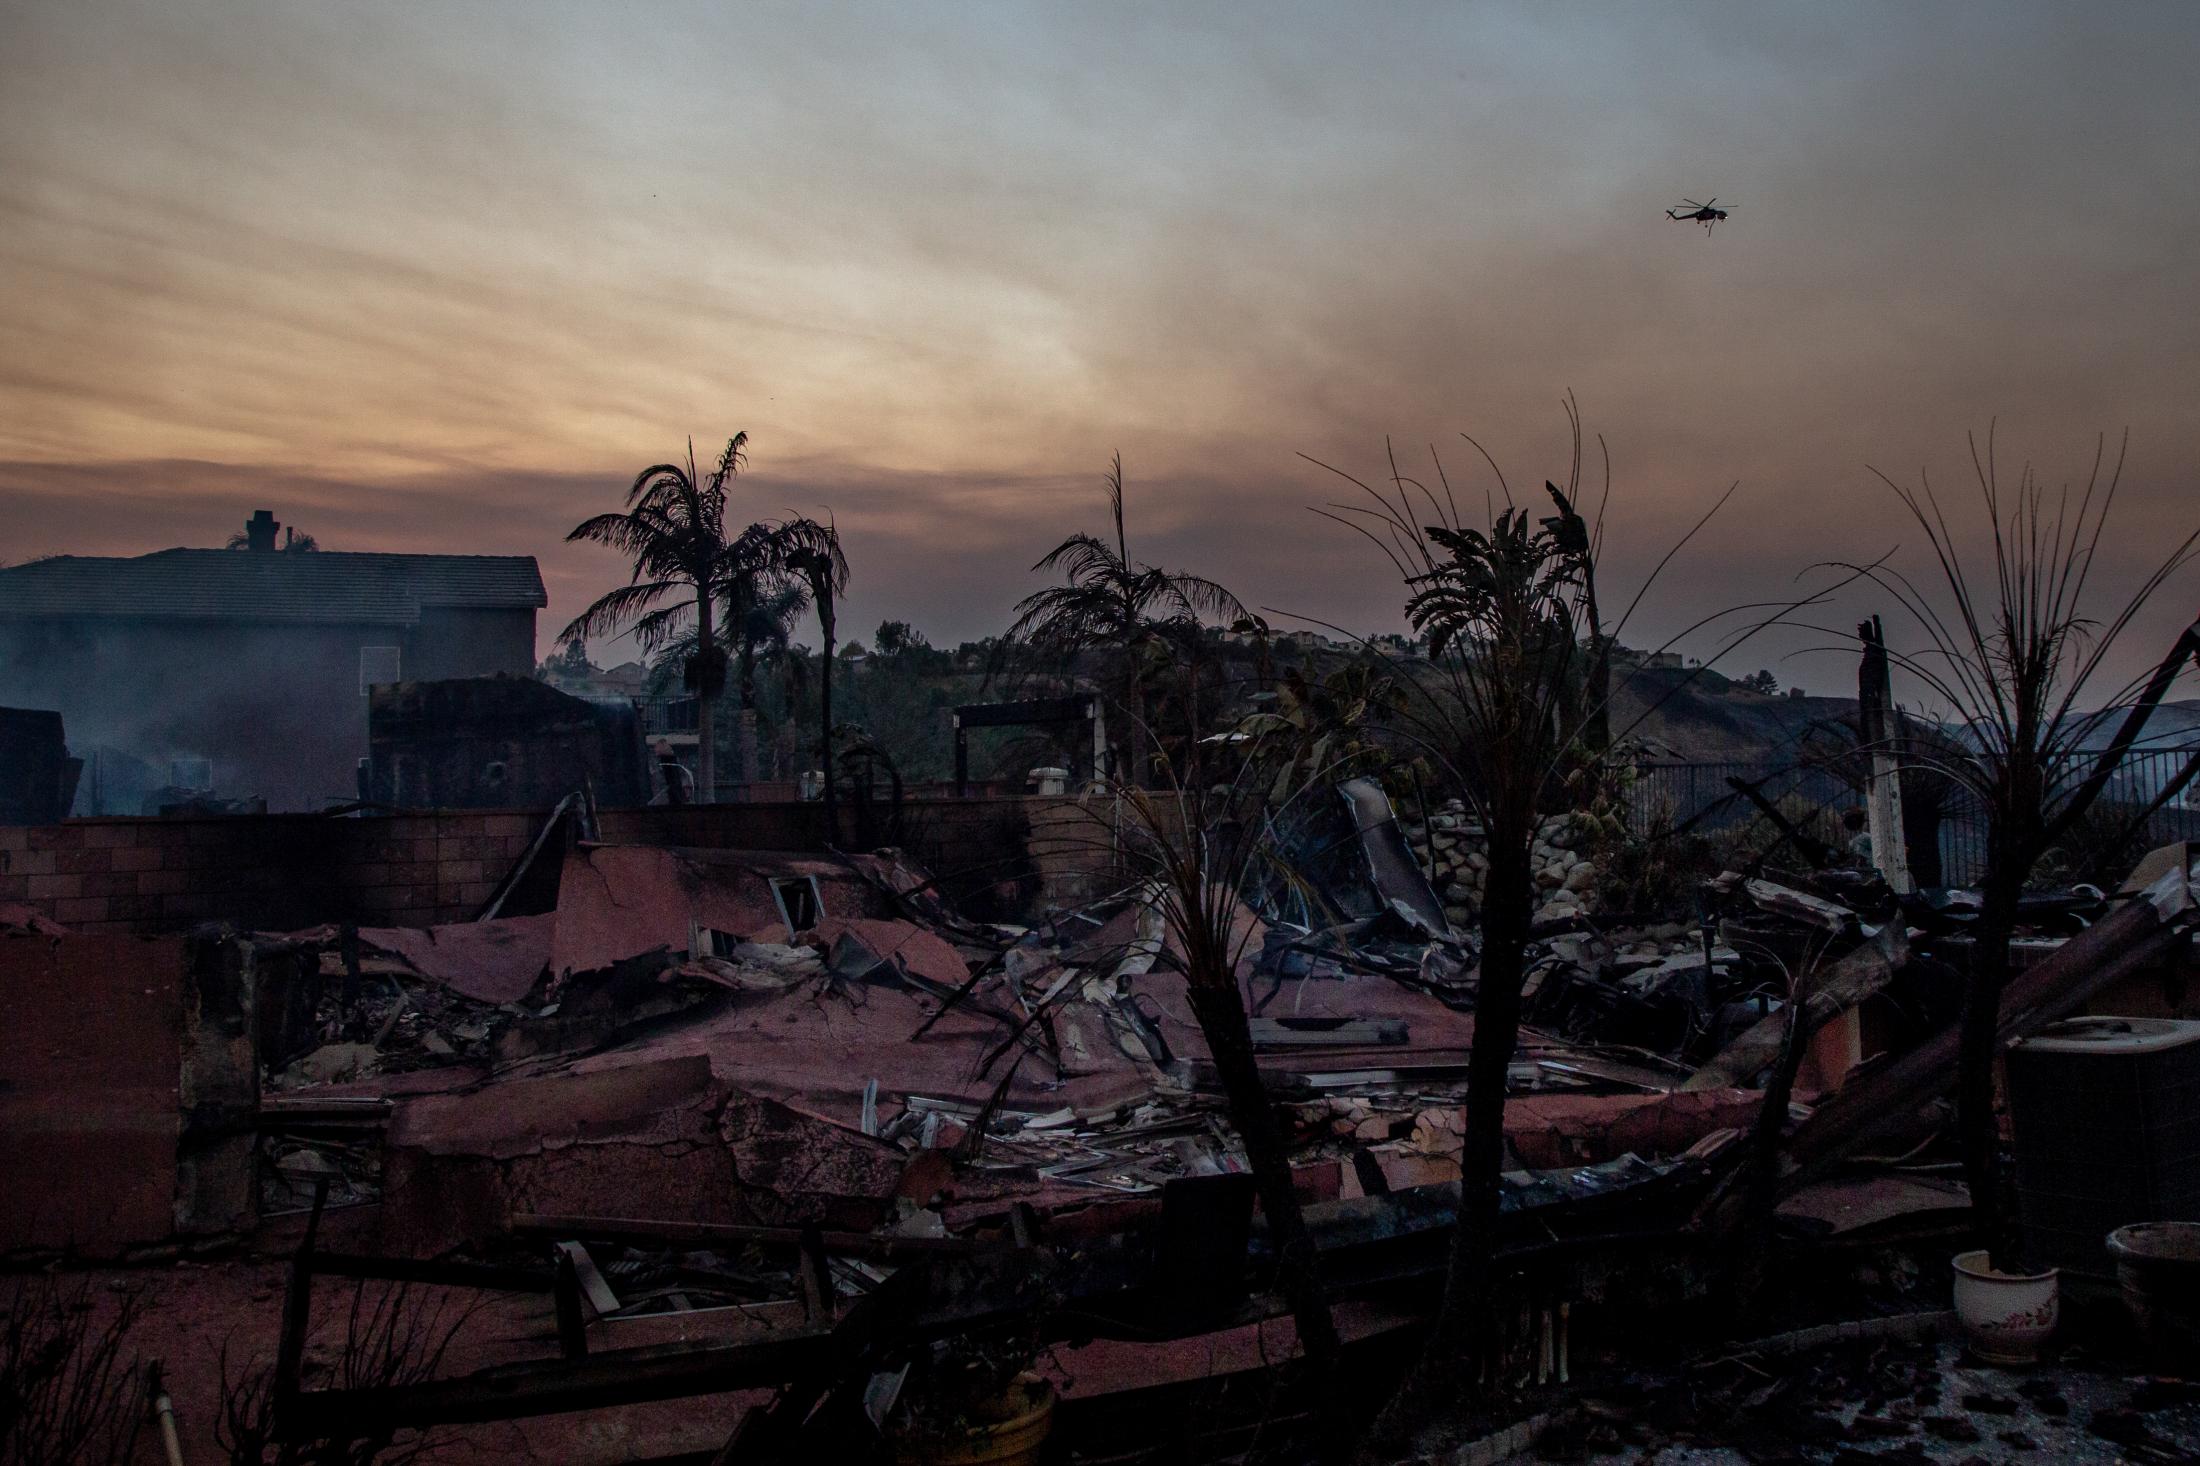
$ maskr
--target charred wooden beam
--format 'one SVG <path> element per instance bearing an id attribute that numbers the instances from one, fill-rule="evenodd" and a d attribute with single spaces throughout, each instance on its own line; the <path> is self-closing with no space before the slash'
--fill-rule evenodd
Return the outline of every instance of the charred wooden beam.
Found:
<path id="1" fill-rule="evenodd" d="M 345 1438 L 368 1425 L 396 1419 L 416 1428 L 522 1418 L 779 1385 L 823 1357 L 828 1336 L 819 1334 L 780 1334 L 767 1341 L 600 1352 L 584 1358 L 528 1363 L 456 1378 L 403 1386 L 313 1391 L 297 1396 L 293 1416 L 308 1438 Z"/>
<path id="2" fill-rule="evenodd" d="M 1086 1239 L 1073 1250 L 971 1244 L 966 1239 L 888 1238 L 823 1231 L 822 1246 L 853 1251 L 889 1243 L 907 1262 L 880 1288 L 842 1311 L 834 1330 L 817 1328 L 735 1343 L 663 1345 L 495 1367 L 461 1378 L 393 1386 L 297 1393 L 284 1420 L 305 1438 L 343 1438 L 394 1419 L 414 1428 L 519 1418 L 761 1388 L 785 1389 L 848 1371 L 851 1346 L 867 1340 L 879 1310 L 868 1306 L 889 1288 L 894 1337 L 921 1341 L 1037 1314 L 1049 1338 L 1173 1338 L 1278 1316 L 1278 1300 L 1256 1293 L 1222 1317 L 1188 1318 L 1158 1283 L 1156 1237 L 1136 1233 Z M 1616 1222 L 1631 1229 L 1624 1240 L 1674 1244 L 1676 1224 L 1688 1214 L 1706 1173 L 1694 1158 L 1653 1164 L 1631 1157 L 1619 1161 L 1507 1179 L 1502 1199 L 1511 1260 L 1605 1245 Z M 1457 1197 L 1456 1184 L 1312 1206 L 1307 1214 L 1332 1294 L 1421 1286 L 1444 1267 Z M 513 1219 L 515 1229 L 542 1235 L 705 1247 L 767 1242 L 798 1250 L 803 1230 L 624 1219 L 526 1216 Z M 1256 1225 L 1245 1248 L 1247 1285 L 1259 1287 L 1274 1269 L 1263 1232 Z M 581 1286 L 569 1256 L 560 1254 L 566 1305 L 579 1323 Z"/>
<path id="3" fill-rule="evenodd" d="M 390 1281 L 508 1292 L 551 1293 L 555 1282 L 549 1273 L 513 1266 L 316 1251 L 309 1260 L 313 1274 L 354 1279 Z"/>
<path id="4" fill-rule="evenodd" d="M 560 1251 L 556 1260 L 555 1286 L 553 1291 L 557 1331 L 561 1352 L 568 1361 L 584 1359 L 588 1352 L 585 1317 L 578 1271 L 571 1254 Z"/>
<path id="5" fill-rule="evenodd" d="M 1906 935 L 1899 920 L 1887 924 L 1879 933 L 1838 960 L 1811 984 L 1800 1020 L 1804 1039 L 1825 1023 L 1882 990 L 1909 959 Z M 1770 1066 L 1781 1054 L 1787 1026 L 1786 1016 L 1769 1014 L 1734 1039 L 1679 1087 L 1686 1092 L 1739 1086 Z"/>
<path id="6" fill-rule="evenodd" d="M 286 1424 L 300 1397 L 303 1360 L 310 1319 L 314 1258 L 319 1229 L 329 1189 L 327 1177 L 318 1178 L 304 1236 L 288 1271 L 272 1390 L 272 1412 L 278 1427 Z"/>

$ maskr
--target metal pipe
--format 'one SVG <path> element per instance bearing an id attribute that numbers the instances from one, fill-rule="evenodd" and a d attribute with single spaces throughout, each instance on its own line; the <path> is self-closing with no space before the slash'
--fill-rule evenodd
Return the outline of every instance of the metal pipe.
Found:
<path id="1" fill-rule="evenodd" d="M 160 1362 L 154 1359 L 147 1366 L 148 1387 L 152 1395 L 152 1406 L 161 1432 L 162 1442 L 168 1466 L 184 1466 L 171 1396 L 166 1389 Z"/>

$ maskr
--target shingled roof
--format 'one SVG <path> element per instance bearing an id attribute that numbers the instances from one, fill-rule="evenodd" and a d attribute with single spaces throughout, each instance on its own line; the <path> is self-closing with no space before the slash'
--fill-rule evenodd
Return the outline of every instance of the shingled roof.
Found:
<path id="1" fill-rule="evenodd" d="M 530 609 L 547 605 L 546 592 L 534 557 L 221 550 L 177 548 L 129 558 L 60 556 L 0 570 L 0 620 L 90 618 L 405 625 L 416 624 L 423 608 Z"/>

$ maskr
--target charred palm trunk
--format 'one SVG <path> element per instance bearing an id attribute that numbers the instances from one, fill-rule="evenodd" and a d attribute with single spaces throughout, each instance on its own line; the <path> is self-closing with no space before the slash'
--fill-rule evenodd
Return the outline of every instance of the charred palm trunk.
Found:
<path id="1" fill-rule="evenodd" d="M 1489 1379 L 1499 1377 L 1496 1362 L 1483 1359 L 1492 1338 L 1501 1177 L 1504 1165 L 1504 1110 L 1509 1066 L 1518 1035 L 1533 896 L 1531 816 L 1505 821 L 1506 829 L 1493 828 L 1481 926 L 1483 940 L 1463 1130 L 1461 1191 L 1442 1298 L 1435 1326 L 1413 1371 L 1379 1417 L 1359 1459 L 1366 1461 L 1395 1460 L 1434 1417 L 1476 1390 L 1482 1364 L 1490 1362 Z"/>
<path id="2" fill-rule="evenodd" d="M 1145 763 L 1146 703 L 1135 643 L 1126 641 L 1126 683 L 1124 703 L 1127 711 L 1125 738 L 1125 759 L 1128 766 L 1118 774 L 1123 782 L 1133 788 L 1143 788 L 1145 784 Z"/>
<path id="3" fill-rule="evenodd" d="M 1734 1285 L 1737 1317 L 1753 1323 L 1763 1323 L 1770 1294 L 1768 1286 L 1780 1170 L 1779 1159 L 1789 1105 L 1804 1052 L 1803 1020 L 1812 973 L 1797 976 L 1789 992 L 1781 1048 L 1764 1092 L 1752 1130 L 1743 1195 L 1743 1216 L 1735 1262 Z"/>
<path id="4" fill-rule="evenodd" d="M 1484 1337 L 1495 1280 L 1494 1261 L 1504 1149 L 1504 1113 L 1509 1065 L 1517 1042 L 1533 895 L 1531 818 L 1520 830 L 1493 832 L 1482 926 L 1483 937 L 1463 1136 L 1461 1197 L 1444 1302 L 1432 1351 L 1459 1364 L 1471 1363 Z"/>
<path id="5" fill-rule="evenodd" d="M 1986 881 L 1981 915 L 1974 928 L 1970 970 L 1962 1009 L 1957 1090 L 1957 1117 L 1965 1176 L 1971 1194 L 1975 1227 L 1996 1269 L 2013 1270 L 2017 1267 L 1999 1160 L 2000 1139 L 1995 1102 L 2001 999 L 2009 974 L 2009 950 L 2024 873 L 2012 870 L 2004 852 L 1995 851 Z"/>
<path id="6" fill-rule="evenodd" d="M 1234 977 L 1225 970 L 1218 974 L 1193 974 L 1188 989 L 1191 1006 L 1205 1038 L 1235 1126 L 1244 1146 L 1277 1261 L 1277 1285 L 1291 1311 L 1304 1360 L 1315 1388 L 1323 1393 L 1322 1418 L 1333 1422 L 1329 1392 L 1342 1346 L 1320 1278 L 1317 1253 L 1294 1190 L 1290 1154 L 1258 1068 L 1243 1002 Z"/>
<path id="7" fill-rule="evenodd" d="M 1957 1085 L 1957 1123 L 1975 1225 L 1995 1267 L 2008 1270 L 2017 1266 L 1999 1163 L 2000 1139 L 1994 1104 L 2001 1001 L 2009 972 L 2009 949 L 2022 890 L 2042 846 L 2045 781 L 2037 756 L 2036 723 L 2020 713 L 2000 786 L 1994 794 L 1980 917 L 1976 924 L 1961 1021 Z"/>
<path id="8" fill-rule="evenodd" d="M 897 764 L 889 757 L 885 762 L 889 782 L 890 804 L 886 843 L 897 846 L 904 844 L 904 811 L 905 785 Z"/>
<path id="9" fill-rule="evenodd" d="M 1603 755 L 1610 747 L 1610 648 L 1602 630 L 1594 587 L 1595 564 L 1584 556 L 1584 601 L 1590 633 L 1591 655 L 1586 692 L 1589 708 L 1582 735 L 1585 746 L 1592 755 Z"/>

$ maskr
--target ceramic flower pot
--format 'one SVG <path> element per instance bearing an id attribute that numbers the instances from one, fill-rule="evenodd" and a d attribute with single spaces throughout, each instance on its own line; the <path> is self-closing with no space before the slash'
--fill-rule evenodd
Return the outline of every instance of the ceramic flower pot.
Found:
<path id="1" fill-rule="evenodd" d="M 1953 1260 L 1955 1309 L 1972 1355 L 1988 1363 L 2021 1365 L 2036 1362 L 2059 1323 L 2059 1270 L 2023 1274 L 1994 1270 L 1984 1249 L 1959 1253 Z"/>

